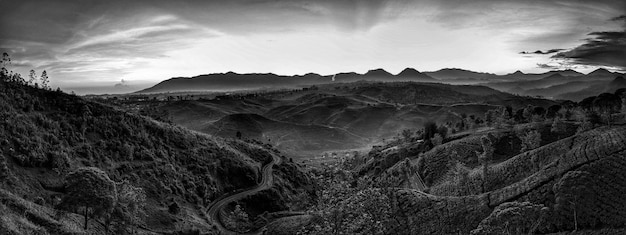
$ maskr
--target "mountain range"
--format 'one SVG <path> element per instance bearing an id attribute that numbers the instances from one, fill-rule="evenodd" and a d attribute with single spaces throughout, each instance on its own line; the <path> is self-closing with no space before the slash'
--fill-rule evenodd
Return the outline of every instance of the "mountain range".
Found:
<path id="1" fill-rule="evenodd" d="M 136 92 L 138 94 L 188 92 L 223 92 L 239 90 L 290 89 L 325 84 L 346 83 L 362 81 L 377 82 L 397 82 L 402 81 L 455 84 L 481 84 L 502 91 L 522 95 L 541 96 L 551 98 L 571 98 L 577 100 L 583 98 L 592 91 L 582 91 L 592 86 L 602 83 L 606 86 L 612 80 L 624 74 L 601 69 L 585 74 L 570 69 L 566 70 L 557 70 L 535 74 L 518 71 L 509 74 L 501 75 L 478 72 L 455 68 L 448 68 L 430 72 L 421 72 L 412 68 L 407 68 L 395 75 L 381 69 L 374 69 L 362 74 L 351 72 L 340 73 L 332 75 L 323 75 L 312 73 L 301 75 L 287 76 L 270 73 L 254 74 L 240 74 L 232 72 L 201 75 L 193 77 L 176 77 L 161 82 L 149 88 Z M 606 92 L 617 89 L 622 87 L 609 87 Z M 580 92 L 581 95 L 565 95 L 563 94 Z M 563 85 L 571 82 L 575 82 L 570 85 Z M 599 89 L 593 88 L 594 93 Z"/>

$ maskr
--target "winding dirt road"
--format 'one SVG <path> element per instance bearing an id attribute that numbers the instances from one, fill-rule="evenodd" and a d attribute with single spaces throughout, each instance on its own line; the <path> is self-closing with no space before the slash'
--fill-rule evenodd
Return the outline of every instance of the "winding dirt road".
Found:
<path id="1" fill-rule="evenodd" d="M 268 189 L 272 186 L 274 180 L 273 176 L 272 167 L 276 164 L 280 164 L 281 159 L 279 156 L 272 154 L 272 161 L 264 166 L 263 165 L 262 172 L 262 182 L 255 187 L 251 189 L 230 195 L 215 202 L 209 207 L 208 212 L 209 219 L 218 229 L 222 234 L 241 234 L 234 231 L 230 231 L 223 225 L 219 214 L 223 207 L 227 205 L 232 202 L 242 199 L 247 196 L 255 194 L 260 191 Z M 245 234 L 260 234 L 262 231 L 254 231 Z"/>

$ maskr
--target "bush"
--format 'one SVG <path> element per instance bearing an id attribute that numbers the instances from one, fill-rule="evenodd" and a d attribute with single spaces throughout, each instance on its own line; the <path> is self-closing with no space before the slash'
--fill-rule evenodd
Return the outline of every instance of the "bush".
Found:
<path id="1" fill-rule="evenodd" d="M 470 233 L 473 234 L 490 235 L 511 234 L 534 234 L 534 233 L 548 214 L 549 209 L 541 205 L 533 204 L 529 202 L 507 202 L 497 206 L 487 218 L 483 219 L 477 228 Z"/>
<path id="2" fill-rule="evenodd" d="M 7 165 L 6 159 L 5 156 L 0 154 L 0 183 L 4 182 L 5 181 L 9 178 L 10 174 L 10 171 Z"/>
<path id="3" fill-rule="evenodd" d="M 518 136 L 522 142 L 522 145 L 521 152 L 529 151 L 530 150 L 540 147 L 541 141 L 541 134 L 536 130 L 532 130 L 525 133 L 521 132 L 518 132 Z"/>
<path id="4" fill-rule="evenodd" d="M 168 205 L 168 212 L 171 214 L 175 215 L 179 213 L 180 211 L 180 207 L 177 202 L 173 201 L 175 202 L 170 203 L 170 205 Z"/>

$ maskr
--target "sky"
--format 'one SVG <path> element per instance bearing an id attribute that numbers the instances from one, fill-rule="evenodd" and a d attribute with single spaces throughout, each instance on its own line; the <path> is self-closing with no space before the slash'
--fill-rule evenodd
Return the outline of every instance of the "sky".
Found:
<path id="1" fill-rule="evenodd" d="M 27 75 L 29 70 L 47 71 L 52 86 L 81 93 L 114 93 L 127 92 L 149 86 L 172 77 L 186 77 L 212 73 L 272 73 L 284 75 L 303 74 L 311 72 L 327 75 L 342 72 L 365 72 L 371 69 L 382 68 L 394 74 L 408 67 L 423 71 L 433 71 L 445 68 L 461 68 L 475 71 L 505 74 L 520 70 L 527 73 L 538 73 L 558 69 L 574 69 L 581 72 L 589 72 L 601 66 L 617 72 L 626 70 L 626 1 L 541 0 L 514 1 L 510 0 L 431 0 L 419 1 L 397 0 L 214 0 L 207 1 L 193 0 L 0 0 L 0 9 L 4 9 L 0 19 L 0 51 L 9 53 L 12 59 L 11 70 Z"/>

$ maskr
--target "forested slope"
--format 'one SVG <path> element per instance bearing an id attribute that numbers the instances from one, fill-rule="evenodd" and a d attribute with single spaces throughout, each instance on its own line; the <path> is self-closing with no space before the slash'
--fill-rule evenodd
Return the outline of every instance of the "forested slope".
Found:
<path id="1" fill-rule="evenodd" d="M 217 138 L 195 132 L 173 125 L 161 123 L 141 116 L 126 113 L 115 108 L 56 91 L 41 89 L 15 82 L 8 82 L 3 79 L 0 83 L 0 153 L 2 204 L 7 214 L 19 212 L 12 202 L 27 200 L 22 205 L 35 201 L 47 208 L 54 208 L 65 193 L 64 178 L 68 173 L 80 167 L 90 166 L 102 169 L 115 182 L 126 181 L 135 186 L 143 188 L 147 197 L 145 224 L 149 229 L 171 231 L 194 228 L 202 230 L 211 230 L 203 214 L 203 207 L 208 205 L 212 200 L 227 192 L 255 185 L 259 179 L 259 166 L 269 161 L 273 150 L 255 143 Z M 8 233 L 31 233 L 35 231 L 47 231 L 51 233 L 62 233 L 70 231 L 62 226 L 52 228 L 48 222 L 31 217 L 22 218 L 18 213 L 16 221 L 21 225 L 12 225 L 3 220 L 0 225 Z M 96 225 L 91 225 L 92 232 L 97 231 Z"/>

